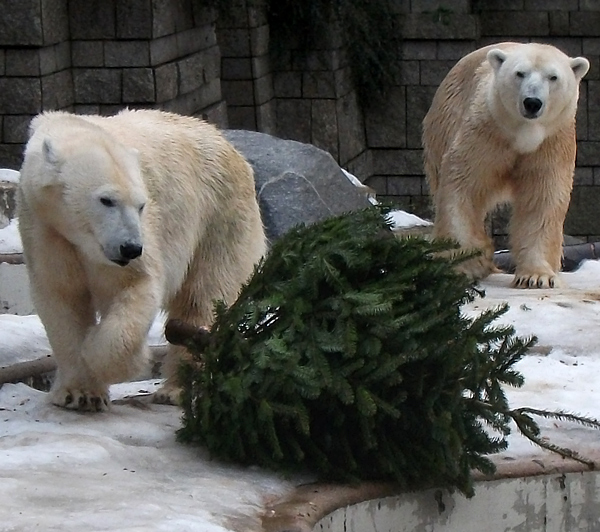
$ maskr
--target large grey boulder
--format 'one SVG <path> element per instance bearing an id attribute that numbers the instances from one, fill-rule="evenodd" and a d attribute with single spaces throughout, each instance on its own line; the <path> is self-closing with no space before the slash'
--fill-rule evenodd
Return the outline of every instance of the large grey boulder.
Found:
<path id="1" fill-rule="evenodd" d="M 227 139 L 243 154 L 253 167 L 255 173 L 256 189 L 267 236 L 272 242 L 296 225 L 303 222 L 309 224 L 345 212 L 365 208 L 371 205 L 366 195 L 348 179 L 330 154 L 312 145 L 278 138 L 267 134 L 241 130 L 229 130 L 224 132 Z"/>

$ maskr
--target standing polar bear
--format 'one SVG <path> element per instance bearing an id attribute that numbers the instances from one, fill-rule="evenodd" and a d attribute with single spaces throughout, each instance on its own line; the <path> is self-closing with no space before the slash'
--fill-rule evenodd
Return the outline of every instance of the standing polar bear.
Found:
<path id="1" fill-rule="evenodd" d="M 434 237 L 451 237 L 464 248 L 482 250 L 482 255 L 463 264 L 462 270 L 474 278 L 482 278 L 496 270 L 493 263 L 493 245 L 485 230 L 485 216 L 499 203 L 512 202 L 513 210 L 509 231 L 511 247 L 516 266 L 513 284 L 519 287 L 551 287 L 559 285 L 563 226 L 570 199 L 576 155 L 575 118 L 580 81 L 589 69 L 589 62 L 584 57 L 570 58 L 553 46 L 538 44 L 501 43 L 477 50 L 464 57 L 451 70 L 438 89 L 423 123 L 425 169 L 434 201 L 435 215 Z"/>
<path id="2" fill-rule="evenodd" d="M 267 247 L 255 192 L 252 169 L 242 156 L 208 122 L 149 109 L 145 111 L 124 111 L 114 117 L 78 116 L 62 112 L 46 112 L 33 120 L 23 163 L 18 197 L 19 224 L 35 307 L 44 325 L 59 368 L 50 396 L 53 403 L 67 408 L 96 411 L 108 408 L 108 385 L 134 376 L 148 360 L 146 338 L 153 319 L 162 307 L 169 316 L 200 326 L 212 323 L 213 299 L 232 303 Z M 177 394 L 176 375 L 183 348 L 170 346 L 166 361 L 167 381 L 159 397 L 172 401 Z"/>

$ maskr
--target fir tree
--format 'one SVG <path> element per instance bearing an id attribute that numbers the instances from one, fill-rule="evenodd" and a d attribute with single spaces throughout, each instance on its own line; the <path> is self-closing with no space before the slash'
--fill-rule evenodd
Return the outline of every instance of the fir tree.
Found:
<path id="1" fill-rule="evenodd" d="M 218 458 L 286 470 L 311 469 L 326 479 L 383 479 L 397 481 L 402 487 L 450 486 L 472 495 L 472 469 L 491 474 L 495 468 L 487 456 L 505 449 L 510 419 L 540 443 L 539 430 L 526 409 L 510 411 L 502 385 L 521 386 L 524 379 L 513 367 L 535 340 L 516 337 L 512 327 L 492 324 L 507 307 L 486 311 L 476 318 L 465 317 L 460 307 L 480 295 L 472 283 L 450 266 L 465 257 L 443 258 L 453 246 L 450 242 L 430 242 L 420 238 L 398 239 L 391 232 L 383 209 L 373 208 L 332 218 L 308 227 L 298 226 L 276 242 L 232 306 L 216 305 L 216 319 L 210 331 L 177 336 L 178 323 L 167 326 L 168 339 L 189 346 L 195 361 L 182 368 L 184 417 L 179 439 L 202 443 Z"/>

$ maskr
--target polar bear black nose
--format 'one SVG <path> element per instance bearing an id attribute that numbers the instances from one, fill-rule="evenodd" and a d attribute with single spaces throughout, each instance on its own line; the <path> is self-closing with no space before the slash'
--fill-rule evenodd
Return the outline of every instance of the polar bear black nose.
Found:
<path id="1" fill-rule="evenodd" d="M 142 245 L 135 243 L 128 242 L 120 246 L 120 253 L 123 258 L 127 260 L 132 260 L 138 257 L 142 254 L 142 249 L 143 249 Z"/>
<path id="2" fill-rule="evenodd" d="M 542 108 L 543 102 L 538 98 L 530 97 L 526 97 L 523 101 L 524 108 L 528 115 L 534 115 Z"/>

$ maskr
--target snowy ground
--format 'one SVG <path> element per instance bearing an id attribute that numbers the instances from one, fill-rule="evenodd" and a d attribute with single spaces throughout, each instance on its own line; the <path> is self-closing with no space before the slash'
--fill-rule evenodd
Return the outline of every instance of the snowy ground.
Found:
<path id="1" fill-rule="evenodd" d="M 46 404 L 45 394 L 21 385 L 3 385 L 0 397 L 0 530 L 89 531 L 193 531 L 260 530 L 258 516 L 264 504 L 275 497 L 289 493 L 302 479 L 283 479 L 274 474 L 236 467 L 226 467 L 208 460 L 201 450 L 177 444 L 173 435 L 179 424 L 180 411 L 174 407 L 138 404 L 115 404 L 110 413 L 91 415 L 64 411 Z M 493 276 L 483 284 L 487 298 L 478 300 L 465 310 L 472 313 L 507 300 L 512 307 L 502 320 L 514 324 L 521 335 L 537 334 L 538 346 L 517 365 L 526 378 L 525 387 L 508 393 L 513 406 L 559 409 L 600 417 L 600 403 L 597 399 L 600 376 L 600 347 L 596 338 L 600 319 L 600 263 L 589 261 L 578 272 L 563 274 L 570 288 L 558 290 L 518 290 L 509 288 L 510 276 L 501 274 Z M 598 447 L 599 433 L 564 423 L 540 422 L 554 442 L 571 445 L 584 452 Z M 5 352 L 10 337 L 21 319 L 23 337 L 35 337 L 42 348 L 45 340 L 34 319 L 0 316 L 0 349 Z M 501 459 L 519 460 L 546 455 L 517 434 L 510 437 L 511 446 Z M 112 387 L 112 399 L 151 392 L 157 381 L 145 382 Z"/>
<path id="2" fill-rule="evenodd" d="M 600 323 L 600 261 L 586 261 L 577 272 L 561 274 L 567 284 L 566 288 L 550 290 L 525 290 L 508 288 L 513 275 L 501 274 L 493 275 L 481 284 L 486 289 L 486 298 L 474 301 L 467 310 L 473 313 L 508 301 L 510 310 L 500 318 L 500 322 L 512 324 L 520 336 L 537 336 L 538 343 L 515 367 L 525 376 L 525 385 L 519 389 L 508 389 L 507 394 L 512 407 L 528 407 L 551 410 L 561 410 L 600 419 L 600 346 L 597 335 Z M 600 433 L 577 425 L 553 421 L 537 420 L 551 441 L 598 456 L 600 449 Z M 504 454 L 507 459 L 543 454 L 523 437 L 516 433 L 509 437 L 510 447 Z"/>
<path id="3" fill-rule="evenodd" d="M 306 478 L 288 478 L 251 468 L 227 466 L 209 460 L 201 449 L 176 444 L 175 432 L 180 425 L 180 410 L 175 407 L 148 404 L 141 400 L 158 386 L 160 381 L 146 381 L 113 386 L 111 392 L 114 403 L 109 413 L 81 414 L 62 410 L 47 404 L 45 394 L 21 384 L 4 384 L 0 392 L 0 531 L 104 531 L 143 532 L 150 531 L 247 532 L 260 531 L 260 513 L 266 504 L 289 493 Z M 576 272 L 562 274 L 569 288 L 553 290 L 517 290 L 509 287 L 511 276 L 502 274 L 492 276 L 483 283 L 487 295 L 464 310 L 472 314 L 507 301 L 511 309 L 500 320 L 514 325 L 521 336 L 538 335 L 538 344 L 517 366 L 527 379 L 524 388 L 508 391 L 511 405 L 567 411 L 600 418 L 600 347 L 597 334 L 600 323 L 600 262 L 589 261 Z M 0 367 L 48 355 L 50 351 L 38 317 L 0 315 Z M 540 424 L 552 441 L 585 452 L 599 451 L 600 434 L 580 426 L 541 420 Z M 525 461 L 548 455 L 517 434 L 509 437 L 510 447 L 497 461 Z M 21 249 L 15 222 L 0 231 L 0 253 L 15 253 Z M 151 333 L 150 344 L 163 343 L 160 320 Z M 415 224 L 413 217 L 399 212 L 397 222 L 401 225 Z"/>
<path id="4" fill-rule="evenodd" d="M 18 219 L 12 219 L 7 226 L 0 230 L 0 253 L 9 254 L 22 252 L 22 247 L 18 230 Z"/>
<path id="5" fill-rule="evenodd" d="M 179 425 L 179 408 L 156 405 L 149 406 L 113 405 L 110 414 L 83 415 L 58 409 L 45 403 L 45 394 L 22 385 L 5 384 L 0 392 L 0 531 L 109 531 L 220 532 L 232 530 L 248 532 L 261 530 L 259 516 L 261 510 L 272 497 L 290 492 L 294 484 L 271 473 L 226 466 L 211 461 L 200 449 L 175 443 L 175 431 Z M 112 388 L 113 400 L 129 392 L 152 391 L 153 382 Z"/>

